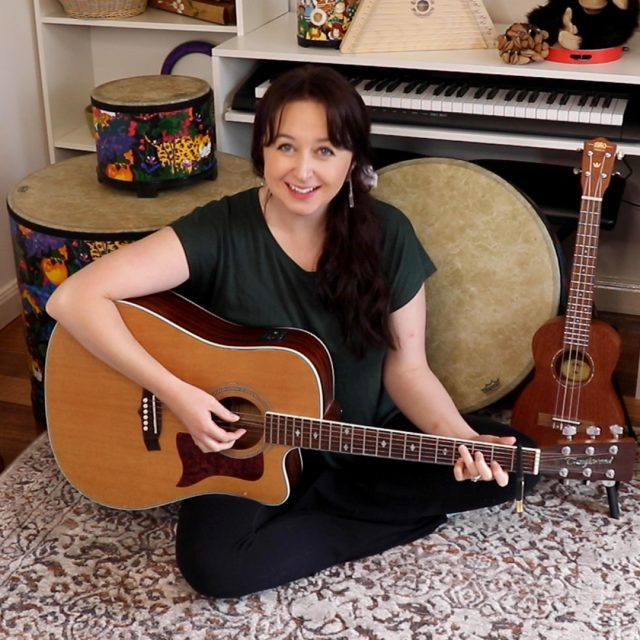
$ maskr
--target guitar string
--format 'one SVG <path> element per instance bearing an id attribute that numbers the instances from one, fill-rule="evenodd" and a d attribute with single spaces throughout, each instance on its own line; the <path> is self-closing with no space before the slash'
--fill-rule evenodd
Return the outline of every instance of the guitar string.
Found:
<path id="1" fill-rule="evenodd" d="M 495 460 L 508 469 L 512 469 L 513 457 L 513 450 L 508 445 L 493 445 L 489 443 L 478 442 L 475 447 L 484 454 L 490 454 L 490 459 Z M 372 427 L 370 430 L 389 435 L 390 444 L 389 451 L 389 457 L 414 460 L 414 457 L 406 455 L 406 446 L 404 442 L 393 442 L 393 435 L 406 436 L 408 440 L 414 439 L 419 441 L 422 435 Z M 311 435 L 295 434 L 296 425 L 291 425 L 280 427 L 271 425 L 271 430 L 275 429 L 281 432 L 283 442 L 273 443 L 313 449 L 322 447 L 304 446 L 305 435 L 307 441 L 311 441 Z M 436 459 L 445 459 L 454 457 L 444 453 L 446 446 L 422 441 L 420 448 L 420 455 L 426 454 Z M 242 424 L 248 426 L 248 432 L 253 435 L 261 435 L 266 429 L 265 423 L 254 414 L 245 414 L 241 419 Z M 371 442 L 367 447 L 367 435 L 358 429 L 355 436 L 349 437 L 350 451 L 369 451 L 375 447 Z M 331 434 L 326 431 L 335 428 L 330 425 L 318 428 L 324 438 L 320 437 L 320 444 L 333 437 L 339 438 L 339 434 Z M 523 455 L 523 461 L 529 467 L 533 467 L 537 452 L 524 450 Z M 567 454 L 544 453 L 544 462 L 567 459 Z M 593 457 L 589 454 L 573 454 L 572 459 L 577 460 Z M 540 464 L 540 469 L 554 470 L 554 467 L 545 467 Z M 453 439 L 452 452 L 458 449 L 453 445 L 458 439 Z M 227 423 L 230 427 L 237 426 L 237 423 Z M 506 451 L 498 447 L 504 447 L 509 447 Z M 460 440 L 457 442 L 462 443 L 467 441 Z"/>
<path id="2" fill-rule="evenodd" d="M 444 453 L 446 447 L 428 442 L 422 442 L 419 448 L 419 457 L 407 456 L 405 442 L 396 442 L 390 437 L 391 444 L 387 455 L 375 457 L 439 464 L 444 462 L 453 464 L 457 447 L 452 445 L 451 454 Z M 332 424 L 318 427 L 322 434 L 316 447 L 310 446 L 312 435 L 307 435 L 309 446 L 304 446 L 305 434 L 295 435 L 295 428 L 305 425 L 271 426 L 270 431 L 277 430 L 279 438 L 284 442 L 272 442 L 272 444 L 313 449 L 322 449 L 336 450 L 324 444 L 340 434 L 326 433 L 333 428 Z M 557 462 L 571 460 L 575 463 L 593 458 L 593 454 L 579 452 L 571 454 L 541 450 L 541 457 L 538 462 L 538 473 L 554 474 L 558 469 Z M 479 442 L 476 447 L 485 455 L 489 454 L 489 460 L 495 460 L 508 471 L 515 471 L 513 451 L 510 446 L 506 451 L 498 447 L 507 446 Z M 367 448 L 367 432 L 363 433 L 350 438 L 350 453 L 359 451 L 364 455 L 372 455 L 375 448 L 370 442 Z M 266 423 L 254 414 L 244 414 L 243 424 L 247 424 L 251 433 L 261 436 L 267 429 Z M 535 468 L 537 450 L 523 450 L 523 464 L 528 471 Z M 408 440 L 415 439 L 419 441 L 422 434 L 415 434 L 404 432 L 395 432 L 402 436 L 406 435 Z M 391 430 L 372 427 L 371 429 L 391 436 L 396 434 Z M 239 423 L 229 423 L 231 427 Z M 578 466 L 575 471 L 581 471 Z"/>

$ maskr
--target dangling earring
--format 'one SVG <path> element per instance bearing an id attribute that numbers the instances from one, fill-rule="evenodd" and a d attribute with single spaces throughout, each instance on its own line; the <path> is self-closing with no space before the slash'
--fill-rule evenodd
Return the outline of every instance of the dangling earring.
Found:
<path id="1" fill-rule="evenodd" d="M 349 176 L 348 181 L 349 188 L 348 197 L 348 204 L 350 209 L 353 209 L 355 205 L 354 199 L 353 186 L 351 176 Z"/>

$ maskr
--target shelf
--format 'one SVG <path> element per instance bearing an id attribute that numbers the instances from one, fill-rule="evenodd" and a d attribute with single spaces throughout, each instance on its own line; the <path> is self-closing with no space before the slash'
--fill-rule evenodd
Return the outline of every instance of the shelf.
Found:
<path id="1" fill-rule="evenodd" d="M 211 32 L 235 34 L 237 30 L 237 25 L 221 25 L 192 18 L 157 9 L 149 8 L 142 14 L 125 19 L 84 19 L 69 17 L 64 11 L 60 4 L 48 9 L 41 17 L 41 23 L 48 24 L 96 27 L 101 28 L 167 30 L 197 32 Z"/>
<path id="2" fill-rule="evenodd" d="M 156 30 L 197 31 L 210 32 L 237 33 L 237 25 L 221 25 L 203 21 L 156 9 L 149 8 L 143 14 L 125 19 L 98 19 L 94 20 L 74 18 L 67 16 L 62 9 L 53 15 L 42 16 L 42 24 L 53 24 L 107 28 L 149 29 Z"/>
<path id="3" fill-rule="evenodd" d="M 95 140 L 93 139 L 86 123 L 84 125 L 75 129 L 55 140 L 55 148 L 83 151 L 96 152 L 96 147 Z"/>
<path id="4" fill-rule="evenodd" d="M 214 56 L 224 58 L 241 58 L 248 59 L 371 66 L 399 69 L 425 69 L 442 71 L 496 75 L 516 75 L 522 77 L 553 78 L 612 83 L 640 84 L 640 33 L 636 34 L 630 42 L 629 47 L 620 60 L 603 64 L 570 64 L 550 62 L 533 63 L 526 65 L 510 65 L 501 61 L 495 49 L 402 52 L 377 54 L 372 53 L 354 54 L 343 54 L 338 50 L 321 48 L 301 47 L 297 44 L 295 14 L 291 12 L 251 32 L 223 43 L 214 52 Z M 498 33 L 504 32 L 505 27 L 497 24 Z"/>

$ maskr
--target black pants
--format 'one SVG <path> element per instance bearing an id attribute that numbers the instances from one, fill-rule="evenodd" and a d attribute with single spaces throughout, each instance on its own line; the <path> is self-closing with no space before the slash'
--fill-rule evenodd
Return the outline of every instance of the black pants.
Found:
<path id="1" fill-rule="evenodd" d="M 277 506 L 265 506 L 247 499 L 218 495 L 202 496 L 185 501 L 181 508 L 177 530 L 176 551 L 178 565 L 185 578 L 196 591 L 208 596 L 235 597 L 277 586 L 315 573 L 330 566 L 374 554 L 424 536 L 446 521 L 446 514 L 490 506 L 514 499 L 514 481 L 503 489 L 494 482 L 456 482 L 451 467 L 362 457 L 343 468 L 333 468 L 320 453 L 307 451 L 303 453 L 305 467 L 303 475 L 285 504 Z M 504 425 L 482 418 L 472 417 L 468 420 L 478 432 L 499 435 L 515 435 L 524 446 L 531 446 L 531 441 Z M 527 490 L 531 489 L 537 478 L 527 477 Z"/>

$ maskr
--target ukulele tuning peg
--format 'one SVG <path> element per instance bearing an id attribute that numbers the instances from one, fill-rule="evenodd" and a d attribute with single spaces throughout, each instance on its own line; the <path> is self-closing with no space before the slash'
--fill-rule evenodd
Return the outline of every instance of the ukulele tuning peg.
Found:
<path id="1" fill-rule="evenodd" d="M 562 429 L 562 433 L 565 437 L 567 440 L 571 440 L 573 436 L 577 433 L 577 428 L 574 426 L 564 426 Z"/>
<path id="2" fill-rule="evenodd" d="M 599 427 L 595 425 L 591 425 L 586 428 L 586 432 L 590 439 L 592 439 L 596 438 L 600 435 L 601 431 L 600 427 Z"/>
<path id="3" fill-rule="evenodd" d="M 622 436 L 624 432 L 624 428 L 620 425 L 614 424 L 609 427 L 610 433 L 612 434 L 613 438 L 617 440 L 618 439 Z"/>

